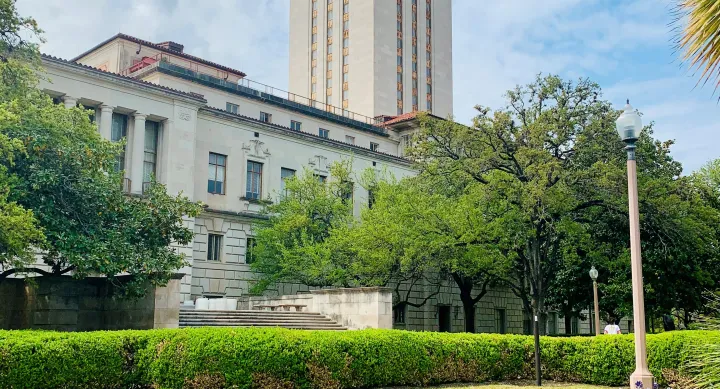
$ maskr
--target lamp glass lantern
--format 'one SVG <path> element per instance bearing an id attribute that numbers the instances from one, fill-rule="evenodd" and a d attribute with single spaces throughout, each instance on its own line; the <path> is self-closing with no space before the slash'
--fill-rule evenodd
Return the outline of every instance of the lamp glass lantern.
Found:
<path id="1" fill-rule="evenodd" d="M 616 121 L 616 129 L 621 139 L 627 143 L 632 143 L 637 140 L 642 129 L 642 121 L 639 113 L 635 108 L 631 106 L 628 99 L 626 106 L 623 109 L 622 113 Z"/>
<path id="2" fill-rule="evenodd" d="M 598 277 L 598 273 L 597 269 L 593 266 L 592 265 L 590 272 L 589 270 L 589 274 L 592 280 L 595 281 L 596 281 Z"/>

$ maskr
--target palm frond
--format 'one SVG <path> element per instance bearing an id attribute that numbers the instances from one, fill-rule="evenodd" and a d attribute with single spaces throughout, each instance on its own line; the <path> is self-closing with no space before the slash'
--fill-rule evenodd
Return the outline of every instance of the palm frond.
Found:
<path id="1" fill-rule="evenodd" d="M 677 0 L 677 4 L 673 13 L 675 27 L 673 30 L 678 34 L 675 43 L 675 49 L 681 53 L 681 59 L 683 63 L 688 64 L 694 73 L 702 72 L 696 85 L 704 85 L 711 80 L 715 81 L 715 91 L 720 87 L 720 0 Z"/>

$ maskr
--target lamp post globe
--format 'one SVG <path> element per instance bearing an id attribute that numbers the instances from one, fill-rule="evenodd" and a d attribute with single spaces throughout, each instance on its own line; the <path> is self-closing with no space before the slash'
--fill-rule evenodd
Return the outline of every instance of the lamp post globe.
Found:
<path id="1" fill-rule="evenodd" d="M 631 106 L 628 99 L 626 106 L 623 109 L 622 113 L 616 121 L 616 129 L 621 139 L 627 143 L 636 141 L 637 140 L 642 129 L 642 120 L 637 110 Z"/>
<path id="2" fill-rule="evenodd" d="M 598 273 L 597 269 L 593 266 L 592 265 L 590 272 L 589 270 L 589 274 L 592 280 L 595 281 L 596 281 L 598 277 Z"/>

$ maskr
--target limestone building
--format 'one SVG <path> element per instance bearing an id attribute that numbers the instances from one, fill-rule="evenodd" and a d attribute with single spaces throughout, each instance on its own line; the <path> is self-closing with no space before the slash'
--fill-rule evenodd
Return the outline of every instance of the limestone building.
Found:
<path id="1" fill-rule="evenodd" d="M 290 92 L 311 97 L 317 107 L 328 110 L 334 107 L 371 116 L 396 115 L 416 111 L 428 111 L 445 119 L 453 111 L 452 76 L 452 0 L 292 0 L 290 4 L 290 54 L 289 58 Z"/>
<path id="2" fill-rule="evenodd" d="M 416 174 L 403 155 L 410 134 L 418 129 L 413 112 L 379 118 L 314 107 L 311 99 L 248 80 L 244 72 L 185 53 L 183 45 L 173 42 L 154 43 L 119 33 L 71 60 L 42 56 L 48 76 L 39 87 L 68 108 L 79 104 L 94 111 L 93 117 L 102 136 L 112 141 L 128 138 L 124 155 L 125 191 L 140 194 L 153 174 L 172 193 L 183 193 L 193 199 L 208 205 L 202 215 L 185 221 L 196 232 L 192 245 L 177 248 L 188 256 L 190 264 L 182 271 L 181 300 L 193 300 L 199 297 L 241 297 L 247 295 L 252 275 L 253 224 L 260 218 L 261 200 L 277 201 L 286 178 L 307 167 L 321 179 L 329 178 L 328 165 L 335 161 L 350 160 L 356 174 L 368 168 L 385 169 L 398 178 Z M 394 327 L 417 330 L 462 331 L 465 326 L 458 291 L 449 283 L 439 295 L 432 298 L 422 307 L 405 307 L 394 312 Z M 530 319 L 523 315 L 520 301 L 507 290 L 491 290 L 478 304 L 475 316 L 477 331 L 519 333 L 530 331 Z M 354 214 L 368 204 L 368 192 L 356 184 L 353 193 Z M 303 285 L 282 285 L 270 293 L 286 295 L 309 290 Z M 410 298 L 420 302 L 431 290 L 431 286 L 421 285 L 411 291 Z M 563 332 L 563 321 L 552 313 L 548 318 L 549 332 Z M 571 324 L 576 332 L 589 332 L 588 320 Z"/>

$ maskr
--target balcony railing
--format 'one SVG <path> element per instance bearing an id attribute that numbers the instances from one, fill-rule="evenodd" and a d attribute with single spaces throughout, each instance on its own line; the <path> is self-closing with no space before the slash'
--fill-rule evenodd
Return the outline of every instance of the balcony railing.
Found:
<path id="1" fill-rule="evenodd" d="M 181 76 L 237 92 L 244 95 L 248 95 L 318 116 L 356 126 L 375 132 L 385 134 L 385 130 L 379 126 L 383 125 L 379 119 L 357 113 L 299 95 L 245 78 L 241 79 L 236 83 L 227 81 L 227 72 L 218 70 L 214 72 L 207 72 L 205 67 L 194 66 L 189 62 L 181 64 L 170 61 L 170 56 L 162 53 L 155 56 L 157 61 L 145 61 L 143 66 L 136 64 L 121 73 L 126 76 L 137 77 L 146 72 L 158 68 L 177 74 Z"/>

